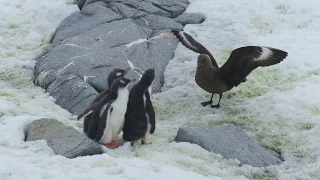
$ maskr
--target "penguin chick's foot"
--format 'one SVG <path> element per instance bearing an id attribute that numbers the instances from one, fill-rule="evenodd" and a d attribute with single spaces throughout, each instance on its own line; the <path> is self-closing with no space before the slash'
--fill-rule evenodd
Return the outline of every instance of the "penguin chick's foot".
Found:
<path id="1" fill-rule="evenodd" d="M 145 140 L 141 140 L 141 143 L 144 145 L 152 144 L 152 142 L 150 141 Z"/>
<path id="2" fill-rule="evenodd" d="M 112 141 L 112 142 L 105 144 L 106 147 L 110 149 L 113 149 L 118 148 L 118 147 L 123 145 L 123 143 L 117 142 Z"/>

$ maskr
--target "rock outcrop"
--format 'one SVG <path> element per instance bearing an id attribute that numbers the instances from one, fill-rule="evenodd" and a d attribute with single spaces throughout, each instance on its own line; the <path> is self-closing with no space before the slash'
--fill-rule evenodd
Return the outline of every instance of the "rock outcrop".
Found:
<path id="1" fill-rule="evenodd" d="M 76 115 L 81 114 L 84 110 L 101 91 L 106 88 L 107 77 L 110 71 L 114 68 L 125 68 L 130 65 L 140 69 L 141 71 L 132 71 L 125 76 L 131 78 L 139 78 L 139 74 L 144 70 L 155 67 L 156 73 L 156 77 L 152 87 L 154 93 L 159 92 L 163 83 L 163 73 L 167 64 L 173 57 L 178 41 L 170 36 L 166 33 L 172 29 L 177 29 L 181 30 L 186 23 L 200 23 L 205 19 L 200 15 L 181 15 L 185 10 L 188 5 L 188 0 L 147 0 L 143 1 L 137 0 L 79 0 L 78 4 L 80 11 L 75 12 L 61 22 L 54 35 L 50 44 L 43 53 L 36 58 L 37 61 L 34 72 L 34 81 L 35 85 L 42 87 L 56 99 L 56 103 Z"/>
<path id="2" fill-rule="evenodd" d="M 222 155 L 225 159 L 236 159 L 240 161 L 240 165 L 247 164 L 256 167 L 265 167 L 271 165 L 276 165 L 282 163 L 282 161 L 277 153 L 263 147 L 254 139 L 250 137 L 239 127 L 229 125 L 231 126 L 221 126 L 209 128 L 193 127 L 187 127 L 179 129 L 174 141 L 179 142 L 188 142 L 192 143 L 197 144 L 203 148 L 211 152 Z"/>

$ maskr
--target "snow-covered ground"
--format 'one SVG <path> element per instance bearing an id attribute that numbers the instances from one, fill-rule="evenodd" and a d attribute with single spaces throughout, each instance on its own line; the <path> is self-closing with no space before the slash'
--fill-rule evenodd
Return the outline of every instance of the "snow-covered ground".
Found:
<path id="1" fill-rule="evenodd" d="M 80 130 L 74 116 L 54 103 L 54 99 L 45 93 L 43 89 L 34 86 L 30 80 L 32 76 L 33 59 L 45 46 L 61 20 L 71 13 L 78 10 L 75 5 L 67 5 L 65 0 L 0 0 L 0 155 L 0 180 L 15 179 L 55 179 L 59 180 L 68 179 L 136 179 L 256 179 L 320 179 L 320 65 L 319 61 L 320 35 L 320 0 L 271 0 L 265 1 L 253 0 L 193 0 L 186 11 L 202 13 L 208 18 L 203 24 L 187 25 L 184 30 L 209 49 L 221 66 L 234 48 L 247 45 L 260 45 L 269 46 L 285 50 L 290 54 L 282 63 L 266 68 L 258 68 L 248 77 L 248 81 L 224 94 L 219 110 L 201 107 L 200 102 L 209 99 L 210 95 L 202 90 L 195 84 L 194 79 L 197 55 L 179 44 L 175 57 L 169 64 L 165 73 L 165 83 L 162 93 L 153 95 L 157 116 L 157 128 L 152 140 L 153 144 L 149 146 L 137 146 L 131 149 L 127 144 L 120 148 L 101 155 L 76 158 L 71 160 L 60 156 L 55 156 L 45 141 L 25 142 L 23 130 L 26 124 L 40 117 L 55 118 Z M 285 160 L 284 164 L 263 168 L 255 168 L 248 166 L 238 167 L 238 162 L 234 160 L 225 160 L 221 156 L 208 152 L 196 145 L 169 142 L 175 137 L 178 127 L 185 125 L 194 126 L 214 126 L 227 123 L 237 124 L 245 129 L 250 135 L 255 137 L 265 146 L 282 153 Z"/>

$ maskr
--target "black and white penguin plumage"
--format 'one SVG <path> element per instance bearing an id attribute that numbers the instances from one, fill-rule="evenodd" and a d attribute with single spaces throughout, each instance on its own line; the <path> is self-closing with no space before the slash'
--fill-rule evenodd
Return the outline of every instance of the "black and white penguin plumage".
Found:
<path id="1" fill-rule="evenodd" d="M 125 69 L 114 68 L 113 71 L 110 72 L 107 79 L 107 83 L 108 87 L 103 91 L 94 99 L 86 110 L 76 118 L 79 120 L 83 118 L 83 130 L 86 134 L 87 133 L 88 127 L 89 122 L 91 118 L 90 117 L 93 109 L 96 103 L 100 100 L 105 96 L 110 93 L 110 88 L 113 81 L 118 78 L 124 77 L 129 71 L 133 69 L 132 67 L 129 67 Z"/>
<path id="2" fill-rule="evenodd" d="M 130 91 L 128 104 L 127 111 L 125 115 L 125 121 L 123 129 L 123 141 L 130 141 L 132 145 L 135 141 L 140 140 L 142 141 L 142 144 L 151 144 L 150 138 L 150 134 L 153 134 L 155 130 L 155 114 L 153 106 L 151 100 L 150 96 L 151 92 L 149 92 L 152 83 L 155 77 L 155 69 L 148 69 L 142 76 L 139 82 L 133 86 Z"/>
<path id="3" fill-rule="evenodd" d="M 123 127 L 125 114 L 127 109 L 127 105 L 129 97 L 129 93 L 128 89 L 129 83 L 135 81 L 123 77 L 122 78 L 118 78 L 114 80 L 110 88 L 110 92 L 99 101 L 96 104 L 91 114 L 87 134 L 88 137 L 96 141 L 106 145 L 109 148 L 115 148 L 121 145 L 121 143 L 117 143 L 113 142 L 121 131 Z"/>

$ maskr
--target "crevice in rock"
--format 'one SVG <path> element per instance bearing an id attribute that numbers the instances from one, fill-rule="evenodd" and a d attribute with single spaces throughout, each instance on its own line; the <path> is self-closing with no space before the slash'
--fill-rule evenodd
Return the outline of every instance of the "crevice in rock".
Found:
<path id="1" fill-rule="evenodd" d="M 99 88 L 95 85 L 89 81 L 89 82 L 82 81 L 84 82 L 82 83 L 86 83 L 90 85 L 96 92 L 100 93 L 102 91 L 99 91 Z M 81 75 L 76 74 L 73 74 L 78 77 L 82 80 L 84 79 L 80 76 Z M 76 98 L 80 93 L 77 94 L 77 95 L 72 98 Z M 78 86 L 77 88 L 79 88 Z M 82 92 L 81 90 L 80 92 Z"/>
<path id="2" fill-rule="evenodd" d="M 102 68 L 108 67 L 112 67 L 113 66 L 108 64 L 106 65 L 97 65 L 91 68 L 92 70 Z"/>
<path id="3" fill-rule="evenodd" d="M 128 7 L 142 12 L 147 13 L 147 15 L 152 14 L 161 16 L 163 15 L 160 14 L 155 12 L 156 13 L 153 13 L 149 12 L 144 9 L 139 8 L 139 7 L 138 5 L 134 6 L 133 4 L 124 2 L 123 1 L 121 2 L 117 2 L 120 3 Z M 164 11 L 170 13 L 172 17 L 172 14 L 168 11 Z M 158 8 L 162 10 L 164 9 Z M 164 18 L 165 17 L 167 16 L 163 16 Z M 151 4 L 153 4 L 152 2 Z"/>
<path id="4" fill-rule="evenodd" d="M 156 36 L 154 35 L 158 32 L 157 31 L 153 31 L 150 35 L 151 38 L 150 39 L 154 37 Z"/>
<path id="5" fill-rule="evenodd" d="M 83 141 L 82 141 L 76 146 L 72 149 L 70 149 L 70 151 L 78 149 L 78 147 L 82 146 L 85 142 L 85 140 L 84 142 L 85 138 L 83 138 Z M 73 137 L 71 134 L 70 137 Z"/>
<path id="6" fill-rule="evenodd" d="M 56 87 L 55 86 L 55 91 L 54 91 L 49 94 L 53 94 L 52 95 L 60 91 L 57 91 L 60 89 L 58 88 L 64 85 L 64 84 L 74 79 L 75 77 L 72 78 L 68 79 L 64 81 Z M 56 78 L 55 82 L 57 80 Z"/>
<path id="7" fill-rule="evenodd" d="M 50 81 L 49 81 L 45 87 L 43 88 L 45 88 L 45 92 L 47 92 L 48 87 L 56 80 L 56 77 L 54 78 Z"/>
<path id="8" fill-rule="evenodd" d="M 149 51 L 151 44 L 151 42 L 147 41 L 147 48 Z M 149 40 L 149 39 L 148 38 L 148 40 Z"/>
<path id="9" fill-rule="evenodd" d="M 50 44 L 54 41 L 53 40 L 55 37 L 58 30 L 57 28 L 52 35 L 49 42 Z"/>
<path id="10" fill-rule="evenodd" d="M 89 81 L 87 83 L 98 93 L 103 92 L 99 89 L 102 89 L 100 88 L 96 85 L 93 83 Z"/>
<path id="11" fill-rule="evenodd" d="M 55 46 L 51 44 L 49 44 L 49 45 L 45 47 L 41 54 L 40 54 L 33 59 L 36 60 L 38 63 L 38 61 L 43 59 L 48 56 Z"/>
<path id="12" fill-rule="evenodd" d="M 152 2 L 150 2 L 151 4 L 158 8 L 171 14 L 171 17 L 169 18 L 173 18 L 173 13 L 170 11 L 166 9 L 159 5 Z"/>
<path id="13" fill-rule="evenodd" d="M 71 98 L 74 99 L 78 97 L 82 92 L 83 91 L 87 88 L 82 88 L 82 90 L 79 90 L 80 91 Z M 78 87 L 76 88 L 78 89 Z"/>
<path id="14" fill-rule="evenodd" d="M 144 10 L 142 10 L 140 9 L 131 4 L 122 3 L 125 5 L 131 8 L 136 9 L 142 11 Z M 144 11 L 144 12 L 145 12 L 146 11 Z"/>
<path id="15" fill-rule="evenodd" d="M 181 2 L 187 5 L 183 6 L 180 4 L 182 3 L 178 4 L 177 5 L 176 1 L 171 2 L 176 6 L 179 6 L 185 9 L 187 8 L 189 4 L 188 0 L 184 1 Z"/>
<path id="16" fill-rule="evenodd" d="M 72 74 L 74 75 L 78 77 L 79 77 L 79 79 L 83 80 L 83 78 L 79 75 L 76 73 L 77 74 Z"/>
<path id="17" fill-rule="evenodd" d="M 119 8 L 115 6 L 109 5 L 110 3 L 109 4 L 108 2 L 107 7 L 115 13 L 123 17 L 121 18 L 124 19 L 125 17 L 126 16 L 122 14 L 120 9 Z M 115 7 L 117 10 L 117 11 L 114 9 Z"/>

